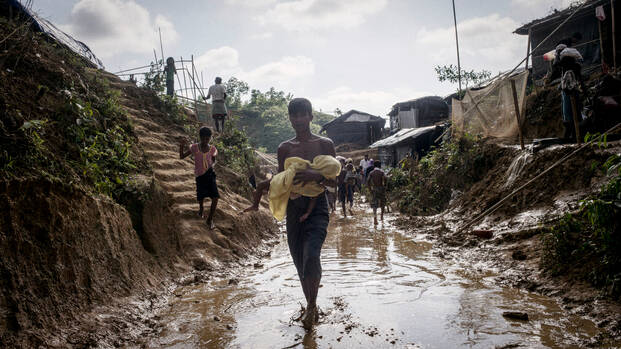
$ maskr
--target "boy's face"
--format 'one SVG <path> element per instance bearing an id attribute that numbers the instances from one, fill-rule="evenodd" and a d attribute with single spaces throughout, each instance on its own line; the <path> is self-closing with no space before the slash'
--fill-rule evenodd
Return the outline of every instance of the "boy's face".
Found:
<path id="1" fill-rule="evenodd" d="M 289 119 L 293 128 L 296 132 L 307 131 L 310 127 L 309 125 L 313 118 L 313 116 L 308 113 L 298 113 L 294 114 L 289 114 Z"/>

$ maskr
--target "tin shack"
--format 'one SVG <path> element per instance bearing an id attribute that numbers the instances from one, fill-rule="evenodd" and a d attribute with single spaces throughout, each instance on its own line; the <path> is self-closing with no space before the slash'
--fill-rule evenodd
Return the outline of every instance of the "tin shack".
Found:
<path id="1" fill-rule="evenodd" d="M 384 118 L 355 110 L 351 110 L 328 123 L 322 126 L 320 133 L 327 132 L 327 137 L 331 139 L 335 145 L 347 143 L 352 143 L 361 145 L 365 147 L 382 138 L 383 133 L 383 129 L 386 122 Z"/>

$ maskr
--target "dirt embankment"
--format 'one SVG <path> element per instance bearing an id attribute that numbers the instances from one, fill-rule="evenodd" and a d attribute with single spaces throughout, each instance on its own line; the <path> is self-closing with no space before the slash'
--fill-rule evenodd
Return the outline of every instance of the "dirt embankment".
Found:
<path id="1" fill-rule="evenodd" d="M 222 164 L 216 166 L 221 198 L 215 217 L 216 229 L 208 230 L 204 220 L 197 217 L 192 160 L 178 159 L 178 138 L 194 139 L 186 130 L 196 130 L 196 125 L 174 121 L 158 96 L 104 72 L 89 68 L 87 63 L 60 45 L 54 45 L 22 26 L 13 37 L 6 36 L 15 28 L 2 21 L 0 36 L 7 37 L 0 50 L 0 108 L 2 115 L 0 126 L 0 174 L 0 347 L 64 347 L 115 346 L 134 340 L 150 330 L 148 312 L 176 281 L 196 282 L 209 276 L 210 269 L 221 271 L 258 251 L 263 242 L 272 238 L 277 230 L 272 218 L 263 212 L 240 216 L 241 209 L 249 205 L 247 180 Z"/>
<path id="2" fill-rule="evenodd" d="M 615 142 L 605 149 L 594 147 L 584 150 L 518 193 L 501 208 L 467 230 L 459 231 L 466 223 L 563 157 L 576 149 L 577 145 L 555 146 L 533 154 L 515 147 L 491 146 L 497 148 L 494 164 L 481 179 L 461 192 L 455 193 L 447 210 L 437 215 L 425 217 L 414 217 L 404 220 L 403 224 L 410 227 L 414 233 L 427 235 L 438 242 L 440 256 L 456 259 L 484 274 L 491 270 L 498 275 L 498 282 L 508 286 L 518 287 L 555 297 L 569 310 L 579 315 L 591 317 L 607 334 L 594 338 L 589 345 L 594 347 L 605 346 L 611 338 L 617 340 L 621 337 L 621 304 L 605 294 L 605 290 L 599 290 L 570 272 L 564 275 L 554 276 L 541 270 L 541 257 L 546 252 L 542 240 L 548 226 L 552 226 L 562 216 L 579 208 L 579 201 L 599 191 L 602 185 L 611 178 L 598 167 L 612 155 L 621 153 L 621 143 Z"/>

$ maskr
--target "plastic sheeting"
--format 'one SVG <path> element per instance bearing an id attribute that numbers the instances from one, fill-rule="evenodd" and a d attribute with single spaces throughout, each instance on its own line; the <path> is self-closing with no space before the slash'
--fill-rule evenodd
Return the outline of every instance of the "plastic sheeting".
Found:
<path id="1" fill-rule="evenodd" d="M 511 80 L 515 81 L 518 103 L 520 114 L 523 114 L 523 104 L 528 76 L 528 70 L 501 80 L 497 80 L 487 87 L 476 90 L 466 90 L 466 94 L 461 101 L 452 99 L 452 117 L 454 130 L 459 133 L 465 133 L 487 137 L 507 138 L 516 136 L 518 132 L 518 126 L 515 111 L 515 106 L 511 84 Z M 478 100 L 482 101 L 475 105 Z"/>
<path id="2" fill-rule="evenodd" d="M 83 57 L 95 65 L 97 68 L 104 69 L 102 61 L 96 57 L 87 45 L 82 42 L 75 39 L 66 33 L 59 29 L 53 24 L 47 20 L 41 17 L 33 11 L 25 7 L 17 0 L 8 0 L 8 5 L 14 8 L 16 12 L 21 13 L 26 16 L 25 20 L 32 21 L 32 25 L 33 30 L 45 33 L 50 38 L 55 41 L 63 44 L 79 55 Z"/>

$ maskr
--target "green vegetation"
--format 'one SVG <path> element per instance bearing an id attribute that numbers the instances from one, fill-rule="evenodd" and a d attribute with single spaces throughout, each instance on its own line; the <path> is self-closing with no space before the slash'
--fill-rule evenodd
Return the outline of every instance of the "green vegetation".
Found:
<path id="1" fill-rule="evenodd" d="M 609 182 L 603 186 L 598 194 L 581 201 L 578 212 L 567 214 L 552 227 L 546 230 L 542 237 L 544 249 L 541 260 L 541 265 L 543 269 L 553 275 L 562 275 L 570 272 L 604 290 L 606 294 L 618 299 L 621 297 L 621 238 L 621 157 L 613 155 L 605 163 L 600 166 L 600 170 L 606 173 L 610 178 Z"/>
<path id="2" fill-rule="evenodd" d="M 401 212 L 416 215 L 431 215 L 443 211 L 448 205 L 453 190 L 461 190 L 467 186 L 480 180 L 492 165 L 492 159 L 485 154 L 483 142 L 467 135 L 449 142 L 445 142 L 439 147 L 432 150 L 418 162 L 411 159 L 401 162 L 400 166 L 391 171 L 388 185 L 391 193 L 400 193 L 393 198 Z"/>
<path id="3" fill-rule="evenodd" d="M 86 61 L 64 47 L 47 41 L 39 34 L 28 31 L 19 36 L 8 37 L 7 44 L 14 49 L 6 52 L 3 63 L 11 67 L 11 74 L 0 74 L 0 84 L 4 87 L 0 93 L 0 109 L 7 111 L 0 122 L 0 143 L 2 147 L 0 154 L 0 174 L 5 179 L 38 178 L 43 177 L 51 181 L 77 185 L 88 191 L 116 197 L 129 180 L 130 173 L 137 170 L 132 154 L 133 137 L 129 123 L 119 103 L 120 92 L 111 88 L 103 73 L 89 67 Z M 15 24 L 2 23 L 0 34 L 4 35 L 4 31 L 11 31 Z"/>
<path id="4" fill-rule="evenodd" d="M 265 92 L 255 89 L 250 90 L 250 99 L 246 101 L 242 100 L 248 93 L 249 89 L 248 84 L 233 77 L 226 84 L 227 88 L 228 102 L 230 108 L 240 115 L 237 124 L 246 131 L 251 145 L 256 148 L 264 148 L 269 152 L 276 152 L 278 145 L 282 142 L 295 136 L 294 130 L 291 128 L 288 117 L 287 106 L 293 95 L 271 88 Z M 332 120 L 334 116 L 320 112 L 314 111 L 314 119 L 311 126 L 313 132 L 318 133 L 322 125 Z"/>
<path id="5" fill-rule="evenodd" d="M 468 89 L 469 84 L 476 85 L 483 82 L 491 77 L 491 72 L 485 70 L 477 71 L 473 70 L 469 71 L 462 69 L 461 72 L 461 80 L 464 84 L 463 89 Z M 458 83 L 460 77 L 458 67 L 451 64 L 452 65 L 436 66 L 435 69 L 438 79 L 441 83 L 447 81 L 454 84 Z M 463 93 L 463 91 L 456 91 L 461 96 Z"/>

